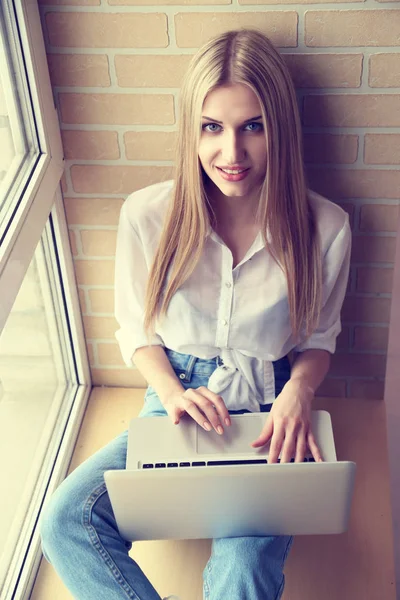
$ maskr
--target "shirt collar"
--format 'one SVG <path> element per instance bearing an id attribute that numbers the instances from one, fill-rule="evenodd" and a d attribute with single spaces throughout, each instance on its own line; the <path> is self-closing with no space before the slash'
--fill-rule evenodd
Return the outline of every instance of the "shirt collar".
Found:
<path id="1" fill-rule="evenodd" d="M 240 264 L 247 261 L 251 258 L 258 252 L 265 247 L 261 230 L 257 235 Z M 224 242 L 216 232 L 210 226 L 206 237 L 209 237 L 218 244 L 226 246 Z M 269 235 L 266 236 L 269 242 Z"/>

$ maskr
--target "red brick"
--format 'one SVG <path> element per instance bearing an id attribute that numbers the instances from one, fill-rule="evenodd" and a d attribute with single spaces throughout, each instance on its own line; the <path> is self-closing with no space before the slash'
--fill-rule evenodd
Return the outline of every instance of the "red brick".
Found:
<path id="1" fill-rule="evenodd" d="M 386 356 L 379 354 L 360 354 L 338 353 L 333 355 L 332 359 L 330 372 L 335 375 L 341 376 L 376 377 L 381 377 L 385 375 L 386 363 Z"/>
<path id="2" fill-rule="evenodd" d="M 352 262 L 359 263 L 384 262 L 394 262 L 396 247 L 396 237 L 365 235 L 353 235 L 352 242 Z"/>
<path id="3" fill-rule="evenodd" d="M 388 347 L 389 327 L 366 327 L 358 326 L 355 327 L 354 348 L 358 350 L 382 350 L 386 351 Z"/>
<path id="4" fill-rule="evenodd" d="M 109 160 L 120 158 L 120 152 L 118 142 L 118 134 L 114 131 L 94 131 L 72 130 L 65 130 L 61 132 L 63 145 L 64 153 L 66 159 Z"/>
<path id="5" fill-rule="evenodd" d="M 51 81 L 53 86 L 107 87 L 111 85 L 109 72 L 108 57 L 105 55 L 81 54 L 48 54 L 47 57 Z"/>
<path id="6" fill-rule="evenodd" d="M 338 379 L 327 377 L 321 385 L 316 392 L 316 397 L 346 397 L 346 381 L 343 379 Z"/>
<path id="7" fill-rule="evenodd" d="M 369 198 L 373 199 L 377 198 L 398 199 L 400 186 L 400 171 L 393 170 L 353 169 L 339 169 L 317 168 L 308 165 L 307 172 L 310 183 L 310 187 L 324 196 L 330 199 L 351 198 Z"/>
<path id="8" fill-rule="evenodd" d="M 303 54 L 297 53 L 295 54 L 283 54 L 284 58 L 288 66 L 295 84 L 296 88 L 353 88 L 360 87 L 361 83 L 361 79 L 363 58 L 363 54 L 331 54 L 315 53 Z"/>
<path id="9" fill-rule="evenodd" d="M 382 10 L 379 6 L 378 10 L 366 10 L 362 8 L 358 10 L 310 10 L 305 13 L 305 42 L 308 47 L 326 47 L 395 46 L 399 45 L 398 27 L 400 11 L 394 10 Z"/>
<path id="10" fill-rule="evenodd" d="M 349 327 L 343 326 L 341 332 L 337 338 L 336 344 L 337 342 L 337 344 L 336 348 L 342 350 L 346 349 L 346 351 L 349 347 L 349 336 L 350 332 Z"/>
<path id="11" fill-rule="evenodd" d="M 79 193 L 100 194 L 128 194 L 152 184 L 171 179 L 173 174 L 173 167 L 145 166 L 121 166 L 73 165 L 71 168 L 71 175 L 74 191 Z"/>
<path id="12" fill-rule="evenodd" d="M 358 148 L 358 135 L 336 134 L 314 134 L 308 133 L 304 135 L 304 147 L 305 161 L 308 163 L 339 163 L 350 164 L 355 162 L 357 158 Z"/>
<path id="13" fill-rule="evenodd" d="M 167 19 L 166 14 L 148 13 L 124 13 L 69 11 L 71 12 L 48 12 L 45 16 L 45 20 L 48 31 L 50 45 L 60 47 L 111 48 L 155 48 L 160 47 L 164 48 L 168 46 Z"/>
<path id="14" fill-rule="evenodd" d="M 359 380 L 355 380 L 351 382 L 351 386 L 350 391 L 351 397 L 357 398 L 374 399 L 383 401 L 384 397 L 384 381 Z"/>
<path id="15" fill-rule="evenodd" d="M 381 267 L 376 268 L 370 267 L 361 267 L 357 269 L 357 291 L 361 292 L 378 293 L 391 293 L 393 285 L 393 269 Z"/>
<path id="16" fill-rule="evenodd" d="M 310 95 L 305 97 L 303 116 L 304 124 L 308 126 L 332 127 L 396 127 L 400 126 L 400 94 L 336 94 L 327 95 Z"/>
<path id="17" fill-rule="evenodd" d="M 400 134 L 365 134 L 364 157 L 364 162 L 367 164 L 400 164 Z"/>
<path id="18" fill-rule="evenodd" d="M 367 204 L 361 207 L 360 216 L 360 230 L 362 231 L 397 232 L 399 213 L 399 205 L 369 204 Z"/>
<path id="19" fill-rule="evenodd" d="M 345 323 L 351 323 L 356 322 L 363 323 L 376 323 L 389 324 L 390 318 L 391 298 L 385 298 L 347 296 L 344 301 L 342 312 L 342 321 Z"/>

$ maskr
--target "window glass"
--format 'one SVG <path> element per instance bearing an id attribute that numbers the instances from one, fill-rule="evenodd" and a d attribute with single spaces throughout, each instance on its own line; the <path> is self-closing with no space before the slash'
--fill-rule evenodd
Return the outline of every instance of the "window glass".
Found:
<path id="1" fill-rule="evenodd" d="M 31 499 L 38 480 L 46 452 L 70 378 L 68 363 L 65 359 L 68 340 L 63 327 L 63 308 L 59 301 L 57 275 L 51 243 L 51 228 L 49 223 L 38 245 L 5 326 L 0 336 L 0 480 L 6 483 L 6 492 L 0 495 L 0 573 L 5 574 L 29 511 Z"/>
<path id="2" fill-rule="evenodd" d="M 23 192 L 24 184 L 29 177 L 37 161 L 40 152 L 34 117 L 29 90 L 28 80 L 26 76 L 21 45 L 18 36 L 17 21 L 12 19 L 12 13 L 7 5 L 2 3 L 0 7 L 0 233 L 4 226 L 4 220 L 10 220 Z"/>

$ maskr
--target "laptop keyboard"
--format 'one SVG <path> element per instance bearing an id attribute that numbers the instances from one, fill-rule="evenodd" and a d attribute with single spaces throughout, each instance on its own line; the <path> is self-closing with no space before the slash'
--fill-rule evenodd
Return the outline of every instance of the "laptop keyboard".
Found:
<path id="1" fill-rule="evenodd" d="M 219 460 L 184 462 L 153 463 L 142 463 L 142 469 L 163 468 L 193 467 L 210 466 L 242 465 L 255 464 L 268 464 L 267 459 L 255 459 L 233 460 Z M 315 458 L 310 457 L 304 458 L 303 462 L 315 462 Z M 294 463 L 294 458 L 289 462 Z M 280 459 L 278 459 L 277 463 L 280 463 Z"/>

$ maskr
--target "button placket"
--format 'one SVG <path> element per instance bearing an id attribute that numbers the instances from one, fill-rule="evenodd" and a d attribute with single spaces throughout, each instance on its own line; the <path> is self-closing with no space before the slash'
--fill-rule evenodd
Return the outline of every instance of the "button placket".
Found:
<path id="1" fill-rule="evenodd" d="M 222 278 L 218 311 L 218 322 L 216 332 L 216 347 L 227 347 L 229 332 L 229 325 L 231 317 L 233 291 L 232 268 L 232 255 L 229 249 L 225 246 L 221 246 L 221 280 Z"/>

